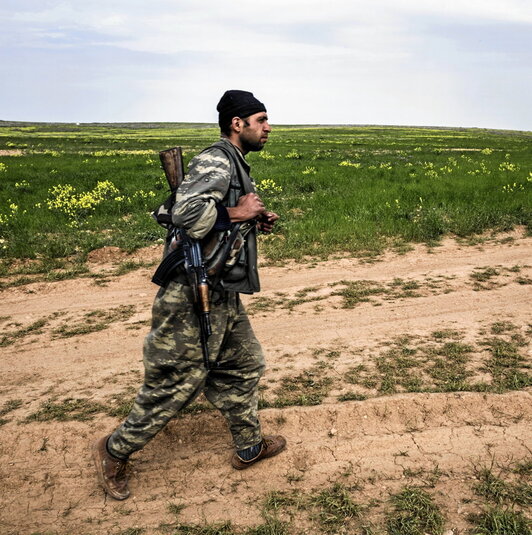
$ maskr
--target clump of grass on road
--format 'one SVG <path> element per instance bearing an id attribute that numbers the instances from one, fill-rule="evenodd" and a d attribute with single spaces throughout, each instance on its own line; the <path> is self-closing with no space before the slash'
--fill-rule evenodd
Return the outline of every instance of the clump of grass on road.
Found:
<path id="1" fill-rule="evenodd" d="M 428 533 L 432 535 L 440 535 L 443 533 L 444 521 L 444 517 L 440 509 L 435 503 L 433 499 L 427 492 L 422 489 L 414 487 L 406 487 L 400 492 L 391 497 L 391 502 L 394 509 L 388 514 L 387 525 L 387 531 L 388 535 L 424 535 Z"/>
<path id="2" fill-rule="evenodd" d="M 13 344 L 17 341 L 22 339 L 28 336 L 42 334 L 43 328 L 48 322 L 46 319 L 42 318 L 24 327 L 18 329 L 12 330 L 4 334 L 0 339 L 0 347 L 5 347 Z"/>
<path id="3" fill-rule="evenodd" d="M 136 308 L 134 305 L 120 305 L 122 306 L 112 308 L 108 310 L 95 310 L 87 313 L 79 320 L 76 323 L 72 321 L 66 321 L 60 326 L 53 330 L 53 334 L 60 338 L 64 338 L 87 334 L 100 331 L 109 327 L 112 323 L 125 321 L 134 315 Z"/>

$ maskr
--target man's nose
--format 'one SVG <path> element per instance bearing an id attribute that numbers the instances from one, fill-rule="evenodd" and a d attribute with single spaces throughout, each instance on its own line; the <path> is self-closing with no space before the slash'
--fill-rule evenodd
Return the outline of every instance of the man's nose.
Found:
<path id="1" fill-rule="evenodd" d="M 264 131 L 268 133 L 269 133 L 273 130 L 272 129 L 269 123 L 267 122 L 265 123 L 264 124 Z"/>

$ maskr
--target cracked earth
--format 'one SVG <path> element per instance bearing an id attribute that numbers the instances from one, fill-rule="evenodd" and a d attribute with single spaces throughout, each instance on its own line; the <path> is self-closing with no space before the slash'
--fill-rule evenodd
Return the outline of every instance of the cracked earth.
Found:
<path id="1" fill-rule="evenodd" d="M 522 341 L 530 336 L 532 240 L 521 230 L 508 235 L 489 238 L 478 246 L 462 245 L 451 239 L 430 250 L 421 245 L 402 255 L 387 253 L 373 264 L 346 257 L 324 262 L 262 268 L 262 294 L 245 298 L 257 336 L 261 340 L 269 366 L 262 383 L 266 408 L 260 411 L 264 431 L 286 435 L 289 449 L 278 457 L 238 473 L 228 463 L 232 451 L 229 433 L 219 414 L 209 409 L 174 419 L 145 449 L 134 456 L 131 465 L 131 498 L 122 503 L 107 499 L 97 484 L 89 453 L 91 441 L 114 428 L 122 420 L 104 410 L 132 397 L 142 378 L 141 350 L 155 288 L 150 282 L 151 270 L 143 268 L 98 285 L 88 278 L 52 283 L 36 283 L 3 290 L 0 317 L 4 338 L 1 348 L 0 429 L 0 534 L 60 533 L 120 533 L 129 528 L 143 528 L 145 533 L 159 533 L 160 526 L 177 520 L 168 504 L 185 504 L 178 520 L 193 523 L 230 521 L 240 526 L 259 525 L 261 499 L 272 490 L 309 492 L 340 482 L 358 489 L 352 496 L 361 503 L 385 503 L 391 494 L 410 484 L 427 486 L 447 517 L 446 525 L 456 533 L 467 532 L 467 514 L 479 510 L 471 490 L 478 467 L 530 460 L 532 439 L 530 389 L 503 392 L 408 392 L 400 387 L 386 396 L 377 387 L 354 385 L 345 381 L 345 372 L 360 363 L 368 366 L 399 337 L 409 337 L 411 345 L 432 339 L 435 332 L 457 332 L 461 342 L 470 344 L 471 381 L 484 380 L 487 351 L 480 342 L 495 325 L 512 325 L 512 333 Z M 330 385 L 314 406 L 278 405 L 283 379 L 311 369 L 330 379 Z M 35 417 L 46 403 L 58 403 L 80 399 L 96 410 L 62 420 Z M 341 294 L 334 293 L 344 281 L 369 281 L 383 290 L 348 308 Z M 65 325 L 74 330 L 95 312 L 107 312 L 108 323 L 98 331 L 65 335 Z M 109 251 L 90 266 L 94 272 L 104 272 L 113 266 Z M 520 344 L 524 370 L 531 365 L 527 344 Z M 359 401 L 339 401 L 346 392 L 361 394 Z M 143 250 L 143 259 L 159 257 L 158 249 Z M 383 514 L 377 506 L 368 516 Z M 474 273 L 490 273 L 487 281 Z M 401 286 L 414 292 L 396 290 Z"/>

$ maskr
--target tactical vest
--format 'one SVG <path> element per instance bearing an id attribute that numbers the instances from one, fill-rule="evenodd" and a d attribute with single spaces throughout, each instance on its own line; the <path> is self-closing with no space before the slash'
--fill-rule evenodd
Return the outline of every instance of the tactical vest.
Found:
<path id="1" fill-rule="evenodd" d="M 218 270 L 218 275 L 213 278 L 216 284 L 221 283 L 226 290 L 242 293 L 252 293 L 260 291 L 260 285 L 257 266 L 257 250 L 256 225 L 254 220 L 238 225 L 233 223 L 230 230 L 222 231 L 211 231 L 206 237 L 202 239 L 204 259 L 208 271 L 213 272 Z M 241 196 L 250 193 L 255 193 L 255 186 L 249 174 L 249 167 L 238 150 L 227 140 L 223 139 L 207 148 L 203 152 L 217 150 L 221 152 L 229 159 L 231 175 L 229 189 L 221 202 L 226 208 L 236 207 Z M 169 270 L 176 269 L 181 262 L 179 258 L 175 260 L 169 258 L 169 252 L 172 248 L 172 240 L 175 235 L 171 220 L 171 212 L 175 199 L 175 192 L 152 214 L 157 222 L 169 230 L 164 252 L 164 258 L 155 275 L 153 281 L 158 284 L 163 285 Z M 223 266 L 217 266 L 225 242 L 229 237 L 234 238 L 235 234 L 240 247 L 232 251 L 232 255 Z"/>

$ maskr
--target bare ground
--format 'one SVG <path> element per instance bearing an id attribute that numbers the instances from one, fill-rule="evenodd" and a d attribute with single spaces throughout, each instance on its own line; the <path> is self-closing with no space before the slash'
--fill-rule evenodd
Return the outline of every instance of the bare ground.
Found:
<path id="1" fill-rule="evenodd" d="M 390 495 L 409 484 L 427 487 L 446 516 L 446 526 L 456 534 L 469 530 L 467 515 L 483 506 L 472 490 L 479 469 L 485 466 L 503 467 L 531 459 L 531 392 L 525 388 L 503 392 L 442 392 L 432 366 L 445 341 L 454 340 L 468 346 L 467 377 L 470 385 L 488 384 L 489 340 L 496 336 L 517 341 L 525 370 L 531 364 L 526 342 L 530 333 L 532 239 L 520 231 L 471 246 L 448 240 L 432 251 L 421 245 L 403 255 L 388 253 L 373 264 L 350 258 L 262 269 L 261 296 L 245 297 L 253 324 L 267 356 L 269 367 L 262 382 L 264 408 L 261 412 L 264 431 L 285 434 L 289 449 L 276 458 L 239 473 L 230 467 L 231 441 L 224 423 L 216 412 L 206 409 L 174 419 L 132 462 L 131 498 L 123 503 L 107 499 L 97 484 L 88 449 L 92 440 L 112 430 L 121 421 L 111 409 L 124 410 L 142 380 L 141 347 L 147 329 L 155 288 L 150 282 L 151 268 L 101 280 L 86 278 L 54 283 L 37 283 L 3 290 L 0 306 L 1 343 L 0 430 L 0 534 L 53 533 L 125 533 L 128 528 L 143 528 L 145 533 L 160 533 L 164 526 L 178 520 L 170 505 L 185 504 L 178 521 L 202 524 L 229 520 L 238 526 L 260 525 L 262 500 L 271 490 L 312 494 L 339 481 L 352 491 L 353 500 L 367 506 L 364 522 L 382 527 Z M 406 374 L 423 378 L 418 392 L 400 375 L 387 391 L 382 363 L 399 349 L 421 358 Z M 93 256 L 92 272 L 106 274 L 117 257 L 107 250 Z M 295 525 L 311 534 L 321 532 L 310 517 L 294 519 Z M 135 257 L 143 260 L 156 259 L 160 251 L 148 248 Z M 368 293 L 349 293 L 361 280 Z M 361 401 L 341 401 L 352 395 Z"/>

